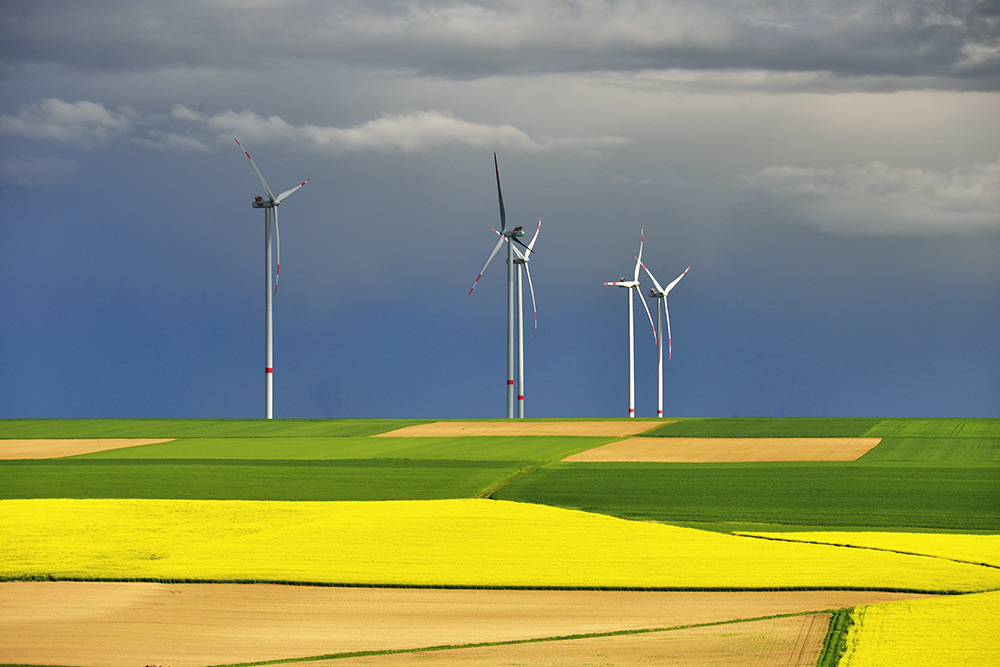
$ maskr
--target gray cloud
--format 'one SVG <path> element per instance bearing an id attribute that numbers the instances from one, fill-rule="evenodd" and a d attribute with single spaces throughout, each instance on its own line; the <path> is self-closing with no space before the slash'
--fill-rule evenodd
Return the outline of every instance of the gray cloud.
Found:
<path id="1" fill-rule="evenodd" d="M 5 38 L 0 55 L 8 68 L 24 63 L 48 63 L 100 69 L 167 68 L 182 66 L 263 69 L 276 59 L 324 60 L 354 66 L 418 72 L 451 78 L 471 78 L 519 72 L 697 69 L 753 69 L 783 72 L 827 72 L 846 77 L 886 76 L 923 79 L 918 85 L 955 86 L 994 90 L 1000 87 L 1000 8 L 993 0 L 859 0 L 745 3 L 734 0 L 716 3 L 582 0 L 554 3 L 513 0 L 502 3 L 439 1 L 411 2 L 325 2 L 290 0 L 249 7 L 232 2 L 138 3 L 5 3 L 0 18 Z"/>
<path id="2" fill-rule="evenodd" d="M 552 149 L 596 150 L 626 146 L 630 140 L 617 136 L 579 137 L 567 136 L 534 138 L 511 124 L 491 124 L 466 121 L 448 111 L 426 110 L 400 114 L 388 114 L 351 127 L 338 127 L 309 124 L 294 125 L 275 115 L 265 117 L 249 110 L 237 111 L 227 110 L 211 116 L 175 104 L 168 116 L 144 116 L 129 107 L 111 111 L 102 104 L 90 101 L 67 102 L 50 97 L 38 103 L 27 105 L 14 114 L 0 116 L 0 133 L 41 141 L 70 144 L 82 148 L 93 148 L 116 141 L 123 141 L 158 149 L 183 150 L 205 150 L 207 143 L 238 136 L 258 142 L 284 140 L 319 150 L 332 152 L 387 151 L 418 152 L 451 145 L 519 151 L 538 151 Z M 199 137 L 206 130 L 215 135 Z"/>
<path id="3" fill-rule="evenodd" d="M 1000 230 L 1000 163 L 967 165 L 947 171 L 924 168 L 894 167 L 878 160 L 864 166 L 846 165 L 828 168 L 785 166 L 770 166 L 743 178 L 746 185 L 766 192 L 791 204 L 800 218 L 836 235 L 884 235 L 963 234 L 987 230 Z"/>

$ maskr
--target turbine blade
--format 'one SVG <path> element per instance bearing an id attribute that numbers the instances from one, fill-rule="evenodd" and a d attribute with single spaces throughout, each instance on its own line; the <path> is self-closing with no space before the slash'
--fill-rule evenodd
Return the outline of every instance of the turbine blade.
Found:
<path id="1" fill-rule="evenodd" d="M 278 196 L 275 202 L 280 204 L 286 198 L 304 186 L 308 183 L 310 179 L 308 178 L 298 185 L 290 189 L 285 191 Z"/>
<path id="2" fill-rule="evenodd" d="M 532 238 L 527 247 L 529 252 L 533 251 L 533 247 L 536 240 L 540 231 L 541 223 L 542 221 L 540 217 L 538 225 L 535 233 Z"/>
<path id="3" fill-rule="evenodd" d="M 649 312 L 648 306 L 643 298 L 638 286 L 635 286 L 634 289 L 635 289 L 640 301 L 643 305 L 647 314 L 652 330 L 654 338 L 654 345 L 658 342 L 657 334 L 655 325 L 652 320 L 650 310 Z"/>
<path id="4" fill-rule="evenodd" d="M 274 289 L 273 294 L 276 294 L 280 272 L 280 234 L 277 217 L 277 207 L 272 207 L 272 217 L 275 229 L 276 251 L 276 271 Z"/>
<path id="5" fill-rule="evenodd" d="M 689 266 L 673 281 L 663 290 L 665 294 L 669 292 L 686 274 L 691 267 Z"/>
<path id="6" fill-rule="evenodd" d="M 528 250 L 528 253 L 532 252 L 532 250 L 530 246 L 524 244 L 519 238 L 512 236 L 513 237 L 509 237 L 515 241 L 515 242 Z M 522 255 L 522 257 L 526 257 L 528 255 L 524 254 L 526 255 Z"/>
<path id="7" fill-rule="evenodd" d="M 270 201 L 274 203 L 275 199 L 264 178 L 246 149 L 242 145 L 234 136 L 234 140 L 238 144 L 248 158 L 259 178 Z"/>
<path id="8" fill-rule="evenodd" d="M 665 312 L 666 320 L 668 331 L 668 360 L 672 359 L 672 342 L 670 332 L 670 324 L 669 311 L 667 305 L 667 301 L 664 296 L 663 303 L 663 307 Z"/>
<path id="9" fill-rule="evenodd" d="M 505 211 L 502 196 L 498 166 L 496 153 L 494 153 L 495 164 L 498 194 L 501 225 L 501 231 L 506 231 L 505 215 Z"/>
<path id="10" fill-rule="evenodd" d="M 491 261 L 505 240 L 502 236 L 497 242 L 489 256 L 482 270 L 481 270 L 469 292 L 470 295 Z"/>
<path id="11" fill-rule="evenodd" d="M 644 233 L 644 228 L 641 224 L 640 233 L 640 244 L 639 253 L 636 258 L 637 262 L 634 271 L 634 276 L 633 280 L 638 281 L 639 277 L 641 260 L 643 247 Z"/>
<path id="12" fill-rule="evenodd" d="M 534 319 L 534 335 L 537 336 L 537 311 L 530 272 L 527 262 L 523 266 L 526 274 L 530 292 L 531 294 L 533 311 Z"/>
<path id="13" fill-rule="evenodd" d="M 649 270 L 645 265 L 640 262 L 640 264 L 652 280 L 658 292 L 663 292 L 663 289 Z"/>

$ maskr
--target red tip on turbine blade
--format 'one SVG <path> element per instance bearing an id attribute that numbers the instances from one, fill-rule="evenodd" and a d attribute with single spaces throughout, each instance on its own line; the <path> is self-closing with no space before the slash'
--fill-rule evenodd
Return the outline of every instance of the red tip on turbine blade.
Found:
<path id="1" fill-rule="evenodd" d="M 470 296 L 475 287 L 481 277 L 482 274 L 479 274 L 476 279 L 473 286 L 468 293 Z"/>

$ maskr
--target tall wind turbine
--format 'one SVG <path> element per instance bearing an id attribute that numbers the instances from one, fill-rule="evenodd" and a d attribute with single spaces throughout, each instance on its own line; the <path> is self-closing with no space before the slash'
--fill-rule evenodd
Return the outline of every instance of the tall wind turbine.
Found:
<path id="1" fill-rule="evenodd" d="M 266 419 L 272 419 L 273 375 L 272 348 L 272 296 L 276 293 L 280 263 L 280 237 L 278 229 L 277 208 L 286 198 L 308 183 L 308 178 L 296 186 L 283 192 L 275 198 L 264 178 L 249 154 L 239 141 L 233 138 L 246 155 L 258 176 L 266 194 L 266 199 L 257 195 L 252 203 L 252 208 L 263 208 L 265 215 L 265 269 L 266 279 L 265 302 L 265 379 Z M 272 235 L 271 228 L 273 219 L 275 243 L 277 251 L 277 266 L 273 288 L 271 280 L 272 252 Z"/>
<path id="2" fill-rule="evenodd" d="M 491 261 L 505 240 L 508 241 L 507 250 L 507 408 L 507 418 L 514 418 L 514 276 L 513 245 L 510 241 L 516 242 L 527 248 L 520 239 L 524 234 L 522 227 L 518 226 L 510 230 L 506 229 L 506 219 L 500 182 L 497 158 L 494 152 L 496 175 L 501 224 L 500 237 L 497 242 L 469 292 L 470 295 Z"/>
<path id="3" fill-rule="evenodd" d="M 658 342 L 658 392 L 657 417 L 663 418 L 663 387 L 662 344 L 663 340 L 662 333 L 662 316 L 666 315 L 668 348 L 668 361 L 672 356 L 672 349 L 669 314 L 667 306 L 667 295 L 671 290 L 686 274 L 691 267 L 687 267 L 680 275 L 664 288 L 660 286 L 656 279 L 645 265 L 640 263 L 654 283 L 655 288 L 649 290 L 649 298 L 657 299 L 657 308 L 658 312 L 657 325 L 661 332 Z"/>
<path id="4" fill-rule="evenodd" d="M 639 290 L 639 272 L 641 261 L 644 233 L 641 225 L 640 232 L 640 245 L 639 252 L 636 262 L 633 279 L 629 281 L 622 277 L 620 281 L 602 283 L 605 285 L 622 287 L 628 289 L 628 338 L 629 344 L 628 348 L 629 372 L 629 402 L 628 417 L 635 417 L 634 390 L 634 334 L 633 311 L 633 289 L 646 310 L 650 323 L 653 328 L 654 342 L 656 341 L 656 328 L 653 324 L 650 312 Z"/>
<path id="5" fill-rule="evenodd" d="M 522 268 L 527 278 L 532 301 L 534 321 L 534 335 L 537 335 L 537 312 L 528 263 L 541 226 L 541 218 L 533 237 L 526 247 L 526 251 L 522 253 L 515 245 L 514 252 L 516 256 L 514 262 L 517 266 L 516 282 L 517 294 L 517 380 L 518 384 L 517 397 L 517 418 L 524 418 L 524 357 L 523 332 Z M 500 234 L 498 230 L 492 229 L 495 233 Z"/>

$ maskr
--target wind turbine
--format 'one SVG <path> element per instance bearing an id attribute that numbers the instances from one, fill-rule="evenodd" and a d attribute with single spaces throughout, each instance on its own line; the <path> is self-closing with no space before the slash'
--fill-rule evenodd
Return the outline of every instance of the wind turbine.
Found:
<path id="1" fill-rule="evenodd" d="M 680 275 L 664 288 L 660 286 L 656 279 L 645 265 L 637 258 L 640 263 L 654 283 L 655 288 L 649 290 L 649 298 L 657 299 L 657 308 L 658 312 L 657 325 L 661 332 L 658 342 L 658 392 L 657 417 L 663 418 L 663 377 L 662 354 L 662 315 L 666 316 L 668 335 L 668 361 L 672 356 L 672 347 L 670 329 L 670 321 L 666 298 L 671 289 L 683 278 L 691 267 L 687 267 Z"/>
<path id="2" fill-rule="evenodd" d="M 524 234 L 522 227 L 518 226 L 510 230 L 506 229 L 506 219 L 503 201 L 496 153 L 494 153 L 500 215 L 501 229 L 499 233 L 500 237 L 497 242 L 469 292 L 471 294 L 479 280 L 505 240 L 508 241 L 507 252 L 507 400 L 507 418 L 514 418 L 514 268 L 513 241 L 527 248 L 520 239 Z"/>
<path id="3" fill-rule="evenodd" d="M 516 282 L 517 294 L 517 377 L 518 381 L 517 400 L 517 418 L 524 418 L 524 384 L 523 329 L 522 268 L 526 274 L 532 301 L 534 321 L 534 335 L 537 335 L 537 312 L 528 263 L 541 226 L 541 217 L 535 233 L 523 254 L 519 248 L 514 247 L 515 258 L 514 262 L 517 266 Z M 495 229 L 492 230 L 498 234 L 502 234 Z"/>
<path id="4" fill-rule="evenodd" d="M 266 194 L 266 199 L 257 195 L 252 203 L 252 208 L 263 208 L 265 215 L 265 268 L 266 280 L 265 303 L 265 377 L 266 419 L 272 419 L 273 375 L 272 350 L 272 296 L 276 293 L 280 263 L 280 235 L 278 230 L 277 207 L 289 196 L 308 183 L 309 179 L 275 197 L 272 193 L 264 178 L 249 154 L 239 141 L 233 138 L 246 155 L 258 176 Z M 271 273 L 272 257 L 271 225 L 272 219 L 277 252 L 277 267 L 272 291 Z"/>
<path id="5" fill-rule="evenodd" d="M 622 277 L 620 281 L 602 283 L 605 285 L 622 287 L 628 289 L 628 327 L 629 351 L 628 355 L 629 363 L 629 417 L 635 417 L 634 392 L 634 334 L 633 311 L 633 290 L 639 295 L 640 301 L 646 310 L 650 323 L 653 328 L 654 342 L 656 341 L 656 328 L 653 324 L 650 312 L 639 290 L 639 272 L 641 261 L 644 233 L 642 225 L 640 231 L 640 247 L 634 271 L 633 279 L 629 281 Z"/>

